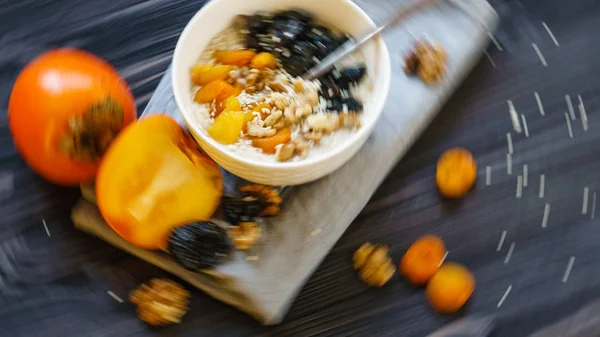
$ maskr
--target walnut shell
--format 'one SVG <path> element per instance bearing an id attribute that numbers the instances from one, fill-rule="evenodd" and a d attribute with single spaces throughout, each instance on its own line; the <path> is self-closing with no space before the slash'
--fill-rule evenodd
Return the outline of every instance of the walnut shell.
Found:
<path id="1" fill-rule="evenodd" d="M 143 284 L 130 293 L 130 302 L 137 306 L 137 313 L 140 319 L 151 325 L 160 326 L 177 323 L 180 323 L 183 317 L 187 312 L 189 304 L 190 293 L 177 283 L 167 279 L 152 279 L 149 283 L 149 285 Z"/>
<path id="2" fill-rule="evenodd" d="M 388 250 L 387 246 L 378 245 L 374 245 L 369 242 L 365 242 L 355 253 L 353 259 L 354 267 L 359 273 L 360 279 L 371 286 L 381 287 L 389 281 L 395 273 L 395 267 L 391 259 L 387 254 Z"/>

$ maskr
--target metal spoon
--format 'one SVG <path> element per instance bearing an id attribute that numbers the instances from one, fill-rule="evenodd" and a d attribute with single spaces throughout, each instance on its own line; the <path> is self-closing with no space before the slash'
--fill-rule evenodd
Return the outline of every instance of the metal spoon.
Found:
<path id="1" fill-rule="evenodd" d="M 417 0 L 407 7 L 401 9 L 394 15 L 376 29 L 360 35 L 359 38 L 349 40 L 343 44 L 322 60 L 301 77 L 306 80 L 312 80 L 325 74 L 335 66 L 335 64 L 353 52 L 365 43 L 375 36 L 381 33 L 388 28 L 403 20 L 418 10 L 419 10 L 426 6 L 431 5 L 440 0 Z"/>

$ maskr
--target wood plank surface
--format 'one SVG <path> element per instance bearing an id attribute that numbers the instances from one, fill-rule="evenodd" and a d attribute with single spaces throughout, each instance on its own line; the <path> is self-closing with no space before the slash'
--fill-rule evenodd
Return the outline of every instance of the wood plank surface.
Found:
<path id="1" fill-rule="evenodd" d="M 487 49 L 492 61 L 485 57 L 405 158 L 395 168 L 302 291 L 283 324 L 265 329 L 247 316 L 199 292 L 194 292 L 191 311 L 182 325 L 153 330 L 137 320 L 132 305 L 116 303 L 107 293 L 108 289 L 125 298 L 130 289 L 149 278 L 166 275 L 161 271 L 73 228 L 68 214 L 80 192 L 55 187 L 38 178 L 19 158 L 9 135 L 6 112 L 10 89 L 19 71 L 33 58 L 49 48 L 68 45 L 90 50 L 115 64 L 130 83 L 141 113 L 171 59 L 172 50 L 185 23 L 205 2 L 173 0 L 135 1 L 0 0 L 0 179 L 0 336 L 305 336 L 424 336 L 458 317 L 434 314 L 425 303 L 423 292 L 398 279 L 382 289 L 369 289 L 357 279 L 350 262 L 353 251 L 366 240 L 389 244 L 395 262 L 415 238 L 430 231 L 445 238 L 452 260 L 467 264 L 475 273 L 479 287 L 465 314 L 498 315 L 498 324 L 493 336 L 524 336 L 552 323 L 600 296 L 600 223 L 593 215 L 592 197 L 599 189 L 600 114 L 598 41 L 600 2 L 585 0 L 496 0 L 492 2 L 503 20 L 496 36 L 502 51 L 493 44 Z M 452 146 L 464 146 L 474 152 L 480 168 L 476 190 L 460 203 L 441 201 L 434 186 L 435 163 L 441 151 Z M 507 101 L 511 99 L 518 113 L 526 116 L 529 137 L 513 132 Z M 573 138 L 569 137 L 565 116 L 568 109 L 564 95 L 571 95 L 577 118 L 571 121 Z M 517 176 L 523 174 L 523 165 L 527 165 L 528 187 L 516 198 Z M 509 131 L 513 142 L 512 175 L 507 175 L 507 138 Z M 589 131 L 584 131 L 578 108 L 580 94 L 588 116 Z M 589 189 L 588 212 L 582 215 L 583 190 Z M 570 257 L 576 258 L 566 284 L 562 282 Z M 542 64 L 531 43 L 536 43 L 548 66 Z M 546 228 L 542 228 L 545 204 L 550 204 Z M 538 92 L 546 116 L 541 114 L 533 92 Z M 496 308 L 507 287 L 513 287 L 500 308 Z M 538 197 L 541 174 L 545 177 L 543 198 Z M 486 186 L 486 166 L 490 166 L 491 186 Z M 500 251 L 496 249 L 503 231 L 507 233 Z M 550 28 L 560 46 L 556 45 L 542 23 Z M 507 255 L 513 242 L 514 248 L 507 264 Z M 50 238 L 41 222 L 47 223 Z"/>

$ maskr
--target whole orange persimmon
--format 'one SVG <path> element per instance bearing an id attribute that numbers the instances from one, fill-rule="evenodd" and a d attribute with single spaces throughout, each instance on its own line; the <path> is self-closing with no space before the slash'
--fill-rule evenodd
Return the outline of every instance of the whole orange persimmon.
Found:
<path id="1" fill-rule="evenodd" d="M 475 278 L 471 272 L 465 267 L 456 263 L 445 263 L 431 279 L 428 284 L 426 290 L 426 296 L 432 307 L 437 311 L 443 313 L 452 313 L 456 312 L 463 307 L 474 291 L 476 286 Z"/>
<path id="2" fill-rule="evenodd" d="M 193 222 L 209 220 L 219 205 L 223 190 L 223 176 L 217 164 L 204 154 L 188 133 L 170 117 L 165 115 L 154 115 L 129 126 L 119 134 L 106 153 L 99 168 L 96 180 L 96 191 L 97 203 L 102 215 L 111 228 L 127 241 L 137 246 L 148 249 L 164 249 L 167 245 L 168 238 L 173 228 Z"/>
<path id="3" fill-rule="evenodd" d="M 414 242 L 408 249 L 401 261 L 400 266 L 400 270 L 402 275 L 415 285 L 424 285 L 438 270 L 442 262 L 446 251 L 444 243 L 438 236 L 432 235 L 425 235 Z"/>
<path id="4" fill-rule="evenodd" d="M 467 150 L 463 148 L 451 148 L 443 153 L 437 163 L 436 178 L 436 183 L 439 190 L 442 195 L 448 198 L 460 198 L 466 195 L 468 191 L 472 188 L 476 181 L 477 169 L 476 163 L 471 153 Z"/>
<path id="5" fill-rule="evenodd" d="M 136 111 L 135 102 L 127 84 L 113 67 L 102 59 L 82 50 L 64 48 L 47 52 L 28 64 L 20 74 L 13 87 L 8 106 L 8 117 L 10 129 L 17 149 L 26 162 L 39 174 L 51 182 L 62 185 L 72 186 L 93 179 L 100 159 L 112 140 L 123 127 L 136 119 Z"/>

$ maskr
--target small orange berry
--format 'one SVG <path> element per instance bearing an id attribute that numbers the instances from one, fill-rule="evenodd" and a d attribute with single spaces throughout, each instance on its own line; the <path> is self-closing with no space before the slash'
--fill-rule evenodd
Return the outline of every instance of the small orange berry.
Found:
<path id="1" fill-rule="evenodd" d="M 446 197 L 451 198 L 462 198 L 472 188 L 475 183 L 477 172 L 477 165 L 471 153 L 467 150 L 463 148 L 451 148 L 442 154 L 437 163 L 436 179 L 436 183 L 441 194 Z"/>
<path id="2" fill-rule="evenodd" d="M 456 312 L 463 307 L 474 291 L 476 284 L 474 277 L 470 271 L 465 267 L 456 263 L 445 263 L 439 270 L 430 280 L 426 289 L 426 295 L 431 306 L 437 311 L 443 313 L 452 313 Z"/>
<path id="3" fill-rule="evenodd" d="M 444 243 L 438 236 L 432 235 L 425 235 L 414 242 L 409 248 L 401 260 L 400 267 L 401 273 L 412 283 L 416 285 L 424 285 L 438 270 L 446 251 Z"/>

